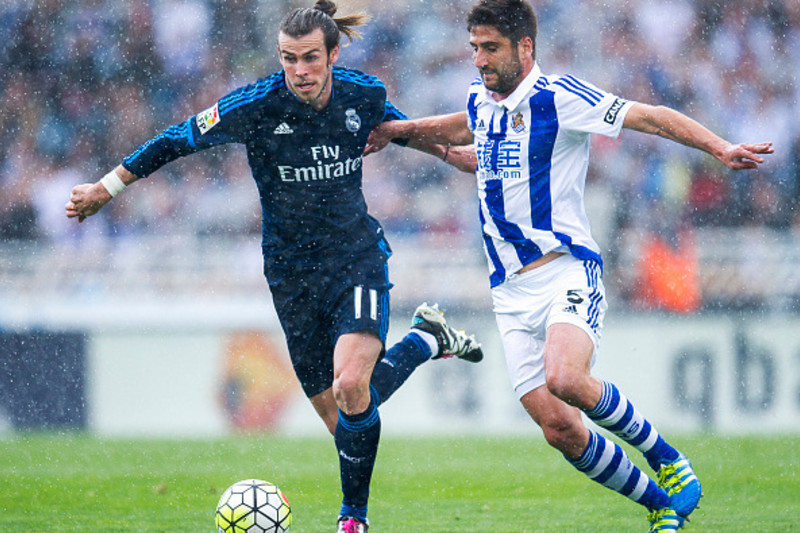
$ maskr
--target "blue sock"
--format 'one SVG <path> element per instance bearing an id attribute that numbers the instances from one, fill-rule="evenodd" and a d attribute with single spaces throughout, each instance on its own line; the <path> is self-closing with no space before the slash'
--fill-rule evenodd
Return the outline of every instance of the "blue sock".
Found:
<path id="1" fill-rule="evenodd" d="M 352 516 L 366 520 L 370 484 L 379 442 L 381 425 L 379 413 L 374 401 L 370 401 L 368 408 L 362 413 L 350 416 L 339 410 L 339 418 L 334 437 L 339 456 L 342 493 L 343 497 L 341 516 Z"/>
<path id="2" fill-rule="evenodd" d="M 649 509 L 661 509 L 669 506 L 670 500 L 666 492 L 632 463 L 620 446 L 590 430 L 590 437 L 588 445 L 580 457 L 574 460 L 567 459 L 574 467 L 585 474 L 594 481 L 625 496 Z"/>
<path id="3" fill-rule="evenodd" d="M 339 516 L 344 517 L 346 516 L 358 518 L 366 522 L 367 518 L 367 505 L 356 507 L 348 505 L 343 503 L 340 511 Z"/>
<path id="4" fill-rule="evenodd" d="M 390 348 L 381 361 L 376 364 L 370 382 L 370 391 L 376 406 L 385 403 L 394 392 L 405 382 L 415 369 L 430 358 L 431 352 L 429 345 L 418 335 L 412 331 L 399 342 Z"/>
<path id="5" fill-rule="evenodd" d="M 658 470 L 661 463 L 673 461 L 679 457 L 679 452 L 665 441 L 651 424 L 637 411 L 633 405 L 613 384 L 604 381 L 601 397 L 597 405 L 591 410 L 585 412 L 588 418 L 601 427 L 606 429 L 643 453 L 649 464 L 654 470 Z"/>

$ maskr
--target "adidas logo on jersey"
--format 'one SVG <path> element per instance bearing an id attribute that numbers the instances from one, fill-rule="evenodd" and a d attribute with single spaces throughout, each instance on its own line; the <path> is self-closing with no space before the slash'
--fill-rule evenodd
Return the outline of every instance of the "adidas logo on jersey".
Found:
<path id="1" fill-rule="evenodd" d="M 293 129 L 285 122 L 280 123 L 275 129 L 273 133 L 277 135 L 288 134 L 294 134 Z"/>

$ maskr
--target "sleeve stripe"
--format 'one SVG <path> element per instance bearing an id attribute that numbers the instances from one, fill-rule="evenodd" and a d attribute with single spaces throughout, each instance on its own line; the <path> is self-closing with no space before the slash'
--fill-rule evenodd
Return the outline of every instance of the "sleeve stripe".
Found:
<path id="1" fill-rule="evenodd" d="M 132 165 L 139 156 L 153 144 L 165 138 L 173 140 L 185 140 L 191 146 L 196 149 L 193 140 L 191 126 L 192 117 L 183 123 L 174 125 L 155 137 L 151 139 L 141 146 L 123 162 L 127 165 Z"/>
<path id="2" fill-rule="evenodd" d="M 185 125 L 187 132 L 187 141 L 190 147 L 196 150 L 198 148 L 195 142 L 193 129 L 192 128 L 192 124 L 193 118 L 191 118 L 186 121 Z"/>
<path id="3" fill-rule="evenodd" d="M 585 83 L 570 75 L 567 75 L 565 78 L 572 82 L 573 85 L 582 89 L 588 93 L 595 96 L 598 100 L 598 102 L 603 99 L 603 94 L 599 91 L 591 87 Z"/>
<path id="4" fill-rule="evenodd" d="M 153 144 L 162 138 L 164 135 L 163 133 L 151 139 L 139 147 L 137 150 L 124 160 L 125 166 L 132 164 L 141 154 L 143 152 Z"/>
<path id="5" fill-rule="evenodd" d="M 571 87 L 565 79 L 562 78 L 554 82 L 554 85 L 558 85 L 567 91 L 578 96 L 587 102 L 592 107 L 596 106 L 600 102 L 596 98 L 585 93 L 578 89 Z"/>
<path id="6" fill-rule="evenodd" d="M 390 102 L 387 100 L 385 104 L 385 110 L 383 120 L 386 120 L 387 116 L 390 117 L 397 117 L 393 119 L 407 120 L 408 119 L 407 115 L 406 115 Z"/>

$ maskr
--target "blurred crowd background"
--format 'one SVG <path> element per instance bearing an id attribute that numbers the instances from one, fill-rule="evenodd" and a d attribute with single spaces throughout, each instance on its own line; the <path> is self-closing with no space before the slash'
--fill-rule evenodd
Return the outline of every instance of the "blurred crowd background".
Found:
<path id="1" fill-rule="evenodd" d="M 687 312 L 716 308 L 763 308 L 795 311 L 800 300 L 800 281 L 795 273 L 800 227 L 800 125 L 797 120 L 800 94 L 800 3 L 795 0 L 663 0 L 532 0 L 541 20 L 537 59 L 545 73 L 571 73 L 630 100 L 671 106 L 692 116 L 731 141 L 774 141 L 776 152 L 759 171 L 731 173 L 709 156 L 658 138 L 625 131 L 620 141 L 596 137 L 587 188 L 587 207 L 606 260 L 606 282 L 612 292 L 632 308 Z M 0 229 L 6 274 L 15 248 L 38 256 L 65 245 L 83 254 L 141 240 L 178 237 L 227 240 L 260 234 L 260 208 L 242 146 L 222 147 L 175 162 L 125 192 L 96 216 L 82 224 L 64 219 L 64 206 L 73 185 L 98 179 L 148 138 L 208 107 L 228 91 L 278 70 L 275 40 L 278 23 L 289 8 L 314 4 L 273 0 L 4 0 L 0 7 Z M 339 14 L 365 10 L 372 16 L 362 39 L 343 49 L 339 64 L 381 76 L 391 101 L 411 117 L 463 110 L 467 85 L 475 75 L 464 20 L 472 1 L 339 1 Z M 441 254 L 453 260 L 464 255 L 486 277 L 480 241 L 474 178 L 413 150 L 391 147 L 365 161 L 365 189 L 371 209 L 403 254 L 418 252 L 401 264 L 410 266 L 417 257 Z"/>

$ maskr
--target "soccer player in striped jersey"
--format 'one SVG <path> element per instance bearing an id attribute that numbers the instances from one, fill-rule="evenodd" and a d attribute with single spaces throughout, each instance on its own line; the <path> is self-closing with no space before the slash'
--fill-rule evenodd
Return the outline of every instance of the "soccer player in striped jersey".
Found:
<path id="1" fill-rule="evenodd" d="M 364 533 L 368 530 L 367 503 L 381 427 L 378 409 L 423 361 L 454 355 L 475 363 L 482 358 L 481 347 L 473 338 L 448 326 L 437 307 L 424 304 L 416 309 L 409 334 L 386 352 L 384 348 L 389 318 L 389 288 L 387 261 L 391 253 L 379 222 L 369 215 L 362 191 L 362 158 L 369 131 L 383 120 L 405 118 L 386 98 L 386 89 L 378 78 L 360 72 L 332 67 L 338 58 L 340 32 L 352 40 L 365 15 L 335 18 L 335 3 L 318 1 L 314 8 L 293 10 L 282 20 L 277 42 L 283 70 L 229 93 L 210 108 L 167 130 L 139 147 L 117 167 L 98 182 L 74 187 L 65 214 L 81 221 L 94 214 L 124 188 L 176 158 L 225 143 L 244 143 L 262 204 L 264 270 L 287 342 L 294 368 L 306 395 L 333 436 L 339 453 L 343 500 L 336 524 L 340 533 Z M 439 156 L 456 166 L 472 165 L 472 148 L 459 151 L 424 142 L 409 145 Z"/>
<path id="2" fill-rule="evenodd" d="M 480 75 L 469 87 L 466 112 L 380 125 L 370 137 L 367 154 L 378 150 L 395 138 L 460 145 L 475 144 L 481 224 L 495 311 L 515 392 L 532 419 L 542 428 L 546 440 L 574 466 L 590 478 L 648 508 L 651 532 L 678 530 L 699 502 L 701 486 L 686 456 L 670 445 L 615 385 L 591 375 L 606 310 L 600 249 L 591 235 L 583 200 L 591 133 L 617 137 L 623 127 L 657 135 L 708 152 L 731 169 L 755 169 L 772 150 L 771 143 L 731 144 L 676 110 L 627 101 L 572 76 L 543 75 L 535 59 L 537 19 L 532 7 L 524 0 L 482 0 L 468 13 L 467 22 L 474 60 Z M 621 447 L 582 422 L 582 414 L 643 453 L 658 478 L 653 480 L 634 465 Z"/>

